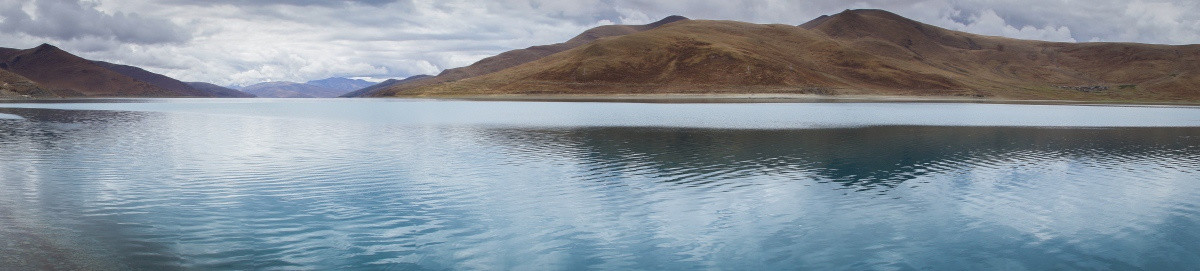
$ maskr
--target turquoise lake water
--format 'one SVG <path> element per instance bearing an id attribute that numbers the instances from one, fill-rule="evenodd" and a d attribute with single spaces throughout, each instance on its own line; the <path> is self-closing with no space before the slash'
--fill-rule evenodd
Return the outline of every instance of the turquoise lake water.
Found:
<path id="1" fill-rule="evenodd" d="M 0 268 L 6 270 L 679 270 L 1189 270 L 1200 266 L 1200 107 L 880 103 L 663 104 L 560 102 L 486 102 L 385 99 L 151 99 L 62 101 L 53 103 L 0 103 Z"/>

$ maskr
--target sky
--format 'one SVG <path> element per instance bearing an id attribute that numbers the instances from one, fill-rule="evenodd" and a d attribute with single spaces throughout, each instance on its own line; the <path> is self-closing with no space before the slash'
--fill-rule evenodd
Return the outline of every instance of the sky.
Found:
<path id="1" fill-rule="evenodd" d="M 436 74 L 442 70 L 463 66 L 504 51 L 565 41 L 591 27 L 610 24 L 646 24 L 670 15 L 681 15 L 694 19 L 712 19 L 797 25 L 817 17 L 848 9 L 875 8 L 888 10 L 909 18 L 946 28 L 981 34 L 1053 41 L 1200 44 L 1200 1 L 1190 0 L 889 0 L 698 0 L 694 1 L 608 0 L 495 0 L 489 1 L 421 0 L 0 0 L 0 47 L 30 48 L 46 42 L 86 58 L 136 66 L 186 81 L 200 81 L 226 85 L 246 85 L 268 81 L 305 81 L 337 76 L 367 78 L 375 81 L 421 74 Z"/>

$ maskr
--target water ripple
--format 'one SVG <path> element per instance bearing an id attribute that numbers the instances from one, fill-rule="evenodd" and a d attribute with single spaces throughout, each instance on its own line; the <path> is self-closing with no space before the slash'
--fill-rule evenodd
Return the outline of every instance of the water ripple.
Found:
<path id="1" fill-rule="evenodd" d="M 341 118 L 70 110 L 5 109 L 25 120 L 0 120 L 0 251 L 0 265 L 17 269 L 405 269 L 753 269 L 1162 269 L 1200 265 L 1194 256 L 1200 249 L 1200 132 L 1197 128 L 1108 128 L 1104 129 L 883 126 L 819 129 L 721 129 L 609 126 L 555 127 L 448 125 L 381 119 L 351 121 Z"/>

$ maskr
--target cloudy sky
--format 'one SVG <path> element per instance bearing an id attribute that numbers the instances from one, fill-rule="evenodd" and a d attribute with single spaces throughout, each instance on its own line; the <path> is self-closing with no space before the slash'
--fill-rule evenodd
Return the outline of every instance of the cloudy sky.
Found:
<path id="1" fill-rule="evenodd" d="M 799 24 L 823 14 L 830 14 L 853 8 L 883 8 L 920 21 L 947 28 L 983 34 L 1057 41 L 1118 41 L 1175 44 L 1200 44 L 1200 1 L 1190 0 L 848 0 L 662 0 L 477 0 L 117 0 L 0 0 L 0 47 L 27 48 L 46 42 L 87 58 L 138 66 L 186 81 L 203 81 L 226 85 L 244 85 L 267 81 L 304 81 L 334 76 L 369 77 L 377 80 L 421 74 L 435 74 L 446 68 L 458 67 L 507 50 L 564 41 L 586 29 L 605 24 L 643 24 L 675 14 L 697 19 L 724 19 L 763 23 Z"/>

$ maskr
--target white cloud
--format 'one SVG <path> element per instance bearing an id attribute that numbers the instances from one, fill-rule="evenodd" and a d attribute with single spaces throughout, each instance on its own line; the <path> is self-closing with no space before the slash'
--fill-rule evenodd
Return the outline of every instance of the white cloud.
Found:
<path id="1" fill-rule="evenodd" d="M 951 29 L 979 34 L 1009 37 L 1013 38 L 1039 40 L 1067 42 L 1075 42 L 1070 30 L 1065 26 L 1056 26 L 1036 27 L 1028 25 L 1017 28 L 1007 22 L 992 10 L 989 9 L 976 16 L 972 16 L 969 23 L 960 23 L 947 18 L 942 18 L 940 21 L 942 25 L 947 26 Z"/>
<path id="2" fill-rule="evenodd" d="M 1200 41 L 1200 16 L 1190 15 L 1195 13 L 1195 8 L 1186 8 L 1171 2 L 1155 2 L 1135 1 L 1128 4 L 1125 9 L 1122 17 L 1132 21 L 1132 27 L 1125 28 L 1119 37 L 1121 39 L 1136 40 L 1160 37 L 1165 38 L 1165 42 L 1172 43 L 1195 43 Z"/>

